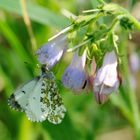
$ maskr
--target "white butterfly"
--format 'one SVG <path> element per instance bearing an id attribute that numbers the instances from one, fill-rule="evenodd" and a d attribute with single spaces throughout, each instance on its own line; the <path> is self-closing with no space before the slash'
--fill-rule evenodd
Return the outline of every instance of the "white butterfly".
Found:
<path id="1" fill-rule="evenodd" d="M 33 121 L 34 122 L 41 122 L 47 119 L 50 122 L 54 124 L 60 124 L 65 115 L 66 109 L 63 104 L 62 99 L 58 92 L 58 88 L 56 83 L 55 78 L 53 73 L 49 71 L 46 72 L 42 72 L 42 75 L 33 79 L 30 81 L 19 87 L 10 97 L 8 101 L 8 104 L 14 109 L 25 112 L 29 120 Z"/>

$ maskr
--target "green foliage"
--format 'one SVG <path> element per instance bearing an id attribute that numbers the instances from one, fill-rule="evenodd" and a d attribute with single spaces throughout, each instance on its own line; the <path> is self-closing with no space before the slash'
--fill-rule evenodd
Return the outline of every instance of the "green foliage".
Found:
<path id="1" fill-rule="evenodd" d="M 33 123 L 27 120 L 24 113 L 17 112 L 10 109 L 7 104 L 7 99 L 18 85 L 30 79 L 39 74 L 39 71 L 36 65 L 37 62 L 35 54 L 31 50 L 31 45 L 28 33 L 27 32 L 27 28 L 24 23 L 22 17 L 22 12 L 20 2 L 19 0 L 0 0 L 0 57 L 1 55 L 0 62 L 0 140 L 64 140 L 90 140 L 94 139 L 103 132 L 122 127 L 127 126 L 130 124 L 133 126 L 135 131 L 136 131 L 134 124 L 134 119 L 138 119 L 132 114 L 138 112 L 133 112 L 133 107 L 128 96 L 126 95 L 127 87 L 120 89 L 121 95 L 117 96 L 115 95 L 111 97 L 111 101 L 109 101 L 105 104 L 100 106 L 96 104 L 94 100 L 93 101 L 94 96 L 92 93 L 84 94 L 77 96 L 60 86 L 60 94 L 61 94 L 65 104 L 68 111 L 65 118 L 61 124 L 57 125 L 53 125 L 46 121 L 42 123 Z M 39 6 L 39 2 L 31 1 L 27 3 L 27 11 L 32 22 L 32 27 L 38 46 L 46 42 L 48 38 L 56 33 L 56 29 L 58 30 L 69 25 L 69 20 L 63 16 L 60 12 L 62 7 L 61 3 L 62 4 L 67 7 L 69 5 L 70 9 L 73 9 L 72 3 L 76 4 L 72 0 L 65 3 L 63 0 L 57 8 L 57 11 L 53 11 L 47 7 L 53 7 L 53 3 L 57 0 L 49 1 L 50 6 L 47 6 L 47 1 L 43 0 L 41 2 L 44 7 L 40 5 Z M 67 58 L 62 60 L 62 61 L 55 69 L 57 77 L 61 77 L 67 64 L 68 65 L 71 55 L 63 57 Z M 97 48 L 98 43 L 92 45 L 93 49 L 93 54 L 98 50 L 99 55 L 103 55 Z M 94 9 L 98 3 L 96 0 L 85 1 L 85 3 L 93 4 Z M 99 30 L 99 35 L 97 33 L 96 36 L 104 36 Z M 126 43 L 120 45 L 127 45 L 127 39 L 122 40 Z M 77 13 L 77 8 L 73 12 Z M 124 65 L 123 67 L 124 71 L 126 70 Z M 101 19 L 100 22 L 101 22 L 105 19 Z M 88 9 L 93 8 L 89 6 Z M 135 0 L 133 4 L 137 1 Z M 68 59 L 68 62 L 65 60 Z"/>
<path id="2" fill-rule="evenodd" d="M 42 24 L 47 25 L 59 27 L 63 27 L 67 25 L 68 25 L 68 20 L 67 22 L 66 18 L 62 17 L 63 16 L 58 15 L 55 13 L 50 11 L 46 8 L 44 8 L 38 5 L 34 4 L 30 2 L 29 1 L 27 7 L 29 15 L 32 20 Z M 19 0 L 13 0 L 15 1 L 7 0 L 0 0 L 0 8 L 9 12 L 15 13 L 21 15 L 22 15 L 21 7 L 20 2 Z"/>

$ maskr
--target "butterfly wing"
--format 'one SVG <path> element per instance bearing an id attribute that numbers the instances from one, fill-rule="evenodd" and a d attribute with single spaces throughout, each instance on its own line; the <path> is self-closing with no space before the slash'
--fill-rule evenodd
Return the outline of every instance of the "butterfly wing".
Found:
<path id="1" fill-rule="evenodd" d="M 8 100 L 8 104 L 12 107 L 11 108 L 15 109 L 19 111 L 25 111 L 27 106 L 28 106 L 28 100 L 29 96 L 36 85 L 38 80 L 38 77 L 37 77 L 32 80 L 22 85 L 12 94 Z"/>
<path id="2" fill-rule="evenodd" d="M 58 124 L 61 123 L 61 122 L 65 115 L 66 109 L 62 101 L 62 99 L 58 92 L 58 88 L 55 81 L 53 80 L 47 79 L 43 80 L 46 82 L 44 82 L 46 86 L 46 88 L 45 86 L 43 97 L 41 99 L 42 103 L 45 109 L 46 107 L 46 110 L 49 106 L 49 111 L 47 117 L 48 121 L 54 124 Z"/>
<path id="3" fill-rule="evenodd" d="M 29 96 L 28 103 L 29 103 L 27 107 L 26 112 L 28 119 L 34 122 L 41 122 L 45 120 L 47 115 L 48 115 L 49 109 L 50 108 L 46 108 L 44 109 L 41 102 L 41 98 L 43 93 L 42 89 L 44 84 L 44 80 L 43 76 L 41 76 L 37 84 L 36 83 L 36 87 L 33 90 L 31 95 Z"/>
<path id="4" fill-rule="evenodd" d="M 58 90 L 54 77 L 53 73 L 48 73 L 50 72 L 43 74 L 39 77 L 37 77 L 21 86 L 11 95 L 8 101 L 8 104 L 13 108 L 20 111 L 24 111 L 26 114 L 29 120 L 30 120 L 34 122 L 41 122 L 45 120 L 46 119 L 52 123 L 56 124 L 61 123 L 61 122 L 64 117 L 66 110 L 63 104 L 61 96 L 59 95 Z"/>
<path id="5" fill-rule="evenodd" d="M 45 121 L 43 120 L 47 119 L 52 123 L 57 124 L 61 122 L 64 117 L 66 110 L 62 102 L 62 99 L 58 93 L 58 89 L 54 79 L 48 73 L 44 76 L 43 74 L 40 79 L 36 85 L 35 89 L 34 90 L 30 96 L 29 101 L 28 110 L 27 108 L 26 113 L 28 117 L 30 120 L 35 122 L 35 121 L 39 122 Z"/>

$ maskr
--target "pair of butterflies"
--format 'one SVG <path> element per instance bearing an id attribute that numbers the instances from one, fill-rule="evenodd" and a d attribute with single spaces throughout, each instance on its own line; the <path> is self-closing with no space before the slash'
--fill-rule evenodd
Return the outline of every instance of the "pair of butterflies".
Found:
<path id="1" fill-rule="evenodd" d="M 64 105 L 61 97 L 58 92 L 58 88 L 56 82 L 54 74 L 50 71 L 46 71 L 42 66 L 42 72 L 41 76 L 36 77 L 30 81 L 21 86 L 12 94 L 8 100 L 8 104 L 14 109 L 25 112 L 29 120 L 33 121 L 34 122 L 41 122 L 47 119 L 50 122 L 54 124 L 60 124 L 65 115 L 66 109 Z"/>

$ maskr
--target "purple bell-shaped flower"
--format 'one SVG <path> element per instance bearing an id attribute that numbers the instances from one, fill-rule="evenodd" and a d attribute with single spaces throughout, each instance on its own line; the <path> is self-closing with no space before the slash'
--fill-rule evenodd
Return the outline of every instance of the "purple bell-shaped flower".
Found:
<path id="1" fill-rule="evenodd" d="M 78 50 L 74 55 L 72 59 L 72 60 L 71 64 L 67 67 L 63 75 L 62 80 L 63 83 L 65 87 L 70 89 L 74 91 L 82 91 L 84 88 L 85 90 L 85 88 L 87 84 L 87 76 L 85 70 L 86 56 L 86 52 L 85 50 L 82 56 L 79 56 L 78 54 Z"/>
<path id="2" fill-rule="evenodd" d="M 45 64 L 48 69 L 51 69 L 61 58 L 66 49 L 67 45 L 67 36 L 64 34 L 62 34 L 60 35 L 47 43 L 37 50 L 36 54 L 38 55 L 38 59 L 41 64 Z"/>

